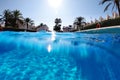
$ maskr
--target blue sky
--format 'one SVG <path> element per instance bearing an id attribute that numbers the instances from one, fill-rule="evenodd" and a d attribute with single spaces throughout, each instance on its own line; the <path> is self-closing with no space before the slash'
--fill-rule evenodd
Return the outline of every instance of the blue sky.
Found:
<path id="1" fill-rule="evenodd" d="M 99 5 L 99 2 L 102 0 L 62 0 L 61 5 L 57 8 L 52 7 L 49 2 L 48 0 L 1 0 L 0 3 L 0 14 L 2 14 L 2 12 L 6 9 L 14 10 L 16 9 L 20 10 L 23 15 L 23 17 L 29 17 L 34 20 L 36 26 L 37 25 L 41 23 L 44 23 L 48 25 L 51 29 L 54 25 L 54 19 L 57 18 L 57 17 L 62 19 L 62 26 L 66 26 L 70 24 L 72 24 L 76 17 L 80 16 L 85 17 L 86 21 L 94 20 L 96 17 L 98 20 L 99 16 L 105 17 L 107 14 L 111 15 L 111 9 L 109 10 L 104 13 L 104 6 L 106 5 Z"/>

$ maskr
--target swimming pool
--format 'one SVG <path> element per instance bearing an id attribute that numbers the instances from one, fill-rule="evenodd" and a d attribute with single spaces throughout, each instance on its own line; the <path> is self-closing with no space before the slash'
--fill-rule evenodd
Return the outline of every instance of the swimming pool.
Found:
<path id="1" fill-rule="evenodd" d="M 107 34 L 87 34 L 78 32 L 74 33 L 58 33 L 50 32 L 52 33 L 40 32 L 31 33 L 29 32 L 11 32 L 7 31 L 5 32 L 0 32 L 0 80 L 120 80 L 120 34 L 115 33 Z"/>

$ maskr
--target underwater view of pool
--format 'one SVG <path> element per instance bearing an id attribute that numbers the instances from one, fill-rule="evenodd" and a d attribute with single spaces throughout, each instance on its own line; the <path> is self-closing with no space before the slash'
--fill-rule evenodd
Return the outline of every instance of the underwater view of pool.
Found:
<path id="1" fill-rule="evenodd" d="M 0 80 L 120 80 L 120 33 L 116 33 L 94 34 L 90 34 L 77 32 L 73 33 L 64 33 L 44 32 L 33 32 L 35 33 L 27 32 L 12 32 L 7 31 L 3 32 L 0 32 Z"/>

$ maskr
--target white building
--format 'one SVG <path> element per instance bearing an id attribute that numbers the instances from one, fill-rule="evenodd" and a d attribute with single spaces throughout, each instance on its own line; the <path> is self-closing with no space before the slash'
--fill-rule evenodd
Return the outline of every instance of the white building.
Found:
<path id="1" fill-rule="evenodd" d="M 95 23 L 98 23 L 100 21 L 96 19 L 95 18 Z"/>
<path id="2" fill-rule="evenodd" d="M 63 26 L 63 32 L 70 32 L 76 29 L 73 27 L 71 26 L 73 25 L 68 25 L 70 26 Z"/>
<path id="3" fill-rule="evenodd" d="M 115 12 L 112 13 L 112 18 L 116 18 L 120 16 Z"/>
<path id="4" fill-rule="evenodd" d="M 41 30 L 49 31 L 49 29 L 47 25 L 44 25 L 36 27 L 36 31 L 43 31 Z"/>
<path id="5" fill-rule="evenodd" d="M 108 14 L 106 17 L 106 20 L 109 20 L 111 18 Z"/>
<path id="6" fill-rule="evenodd" d="M 101 15 L 99 18 L 100 21 L 104 21 L 104 19 Z"/>

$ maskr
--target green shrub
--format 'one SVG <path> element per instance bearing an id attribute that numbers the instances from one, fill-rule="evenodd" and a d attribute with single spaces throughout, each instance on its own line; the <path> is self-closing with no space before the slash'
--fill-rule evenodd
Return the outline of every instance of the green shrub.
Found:
<path id="1" fill-rule="evenodd" d="M 120 17 L 113 19 L 105 20 L 101 22 L 100 21 L 101 27 L 105 27 L 112 26 L 120 25 Z M 96 23 L 89 25 L 85 26 L 83 30 L 96 28 L 97 23 Z"/>

